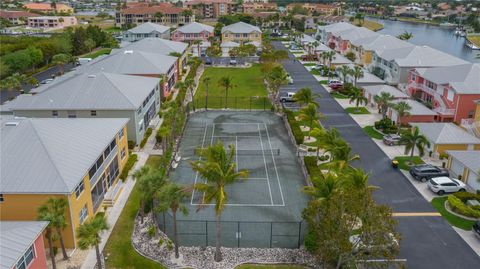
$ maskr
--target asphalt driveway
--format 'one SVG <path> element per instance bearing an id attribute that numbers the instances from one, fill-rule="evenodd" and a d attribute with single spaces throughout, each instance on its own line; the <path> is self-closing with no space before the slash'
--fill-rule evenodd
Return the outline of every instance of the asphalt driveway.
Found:
<path id="1" fill-rule="evenodd" d="M 360 167 L 371 173 L 370 184 L 381 187 L 375 194 L 375 199 L 380 203 L 389 205 L 397 213 L 424 212 L 434 212 L 435 210 L 421 195 L 401 172 L 391 168 L 389 158 L 363 131 L 361 127 L 357 124 L 304 67 L 300 62 L 296 61 L 290 52 L 290 60 L 284 61 L 284 66 L 287 72 L 292 76 L 294 83 L 281 89 L 281 91 L 295 91 L 303 87 L 310 87 L 314 93 L 319 93 L 323 96 L 317 100 L 320 105 L 319 111 L 327 117 L 320 122 L 327 128 L 337 128 L 344 139 L 351 145 L 353 153 L 360 155 L 361 160 L 354 165 Z M 408 268 L 430 268 L 435 269 L 446 268 L 478 268 L 480 264 L 480 257 L 474 252 L 442 217 L 430 217 L 398 217 L 399 224 L 398 229 L 402 236 L 400 258 L 406 259 Z M 279 42 L 273 42 L 274 48 L 286 50 L 285 46 Z"/>

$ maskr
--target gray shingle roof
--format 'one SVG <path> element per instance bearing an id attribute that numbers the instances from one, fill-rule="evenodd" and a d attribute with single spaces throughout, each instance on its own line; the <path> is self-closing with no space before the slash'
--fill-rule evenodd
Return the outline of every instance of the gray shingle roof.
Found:
<path id="1" fill-rule="evenodd" d="M 351 64 L 352 62 L 348 59 L 342 55 L 338 53 L 336 53 L 332 61 L 332 64 L 338 64 L 336 65 L 343 64 Z"/>
<path id="2" fill-rule="evenodd" d="M 349 23 L 344 22 L 340 22 L 338 23 L 331 24 L 329 25 L 323 26 L 323 29 L 327 32 L 333 32 L 340 31 L 348 29 L 353 29 L 357 27 Z M 321 26 L 319 26 L 319 30 Z"/>
<path id="3" fill-rule="evenodd" d="M 212 33 L 213 33 L 214 29 L 215 28 L 209 25 L 203 24 L 197 22 L 193 22 L 178 28 L 175 32 L 188 33 L 199 33 L 205 31 Z"/>
<path id="4" fill-rule="evenodd" d="M 457 160 L 470 170 L 476 173 L 480 173 L 480 151 L 470 150 L 472 151 L 463 151 L 447 150 L 446 153 L 448 153 L 453 158 Z"/>
<path id="5" fill-rule="evenodd" d="M 393 57 L 394 61 L 401 67 L 424 67 L 447 66 L 457 65 L 469 63 L 461 59 L 428 46 L 414 46 L 407 54 L 402 57 Z"/>
<path id="6" fill-rule="evenodd" d="M 411 108 L 410 112 L 409 110 L 410 115 L 437 115 L 437 113 L 428 108 L 422 104 L 414 100 L 410 99 L 406 99 L 404 100 L 395 100 L 391 103 L 405 102 L 409 104 Z"/>
<path id="7" fill-rule="evenodd" d="M 365 91 L 371 94 L 372 96 L 379 95 L 383 92 L 389 93 L 396 98 L 409 98 L 409 96 L 396 88 L 392 86 L 388 85 L 373 85 L 371 86 L 366 86 L 362 87 Z"/>
<path id="8" fill-rule="evenodd" d="M 433 82 L 437 84 L 449 84 L 454 88 L 456 92 L 466 94 L 480 94 L 480 64 L 463 64 L 465 65 L 448 66 L 444 67 L 428 68 L 417 68 L 416 70 L 420 75 L 428 80 Z"/>
<path id="9" fill-rule="evenodd" d="M 232 33 L 250 33 L 255 31 L 261 33 L 263 32 L 256 26 L 251 25 L 243 22 L 239 22 L 226 26 L 224 26 L 221 31 L 221 33 L 228 31 Z"/>
<path id="10" fill-rule="evenodd" d="M 356 27 L 356 28 L 339 31 L 336 34 L 342 38 L 342 40 L 354 40 L 361 39 L 369 37 L 374 37 L 379 36 L 379 34 L 368 29 L 363 27 Z"/>
<path id="11" fill-rule="evenodd" d="M 30 119 L 9 119 L 0 121 L 1 148 L 0 165 L 2 176 L 0 183 L 0 193 L 59 193 L 66 194 L 71 193 L 88 172 L 91 166 L 97 159 L 119 131 L 127 124 L 128 119 L 116 118 L 103 118 L 99 119 L 85 118 L 34 118 Z M 6 123 L 14 123 L 19 123 L 15 126 L 7 126 Z"/>
<path id="12" fill-rule="evenodd" d="M 160 38 L 156 38 L 150 37 L 152 38 L 145 38 L 138 41 L 132 43 L 126 46 L 121 49 L 116 49 L 112 51 L 113 54 L 119 51 L 124 51 L 128 50 L 133 51 L 140 51 L 165 55 L 168 55 L 173 52 L 183 54 L 187 48 L 189 44 L 181 42 L 168 40 Z"/>
<path id="13" fill-rule="evenodd" d="M 470 134 L 460 127 L 452 123 L 445 123 L 436 122 L 432 123 L 409 123 L 413 126 L 417 126 L 420 132 L 426 136 L 430 141 L 436 144 L 480 144 L 480 139 Z"/>
<path id="14" fill-rule="evenodd" d="M 164 33 L 170 30 L 170 28 L 166 26 L 154 23 L 148 22 L 141 24 L 133 28 L 128 30 L 128 32 L 135 34 L 148 34 L 155 31 L 162 33 Z"/>
<path id="15" fill-rule="evenodd" d="M 0 269 L 12 269 L 26 251 L 35 241 L 43 231 L 48 224 L 46 221 L 0 221 Z"/>
<path id="16" fill-rule="evenodd" d="M 368 43 L 362 44 L 366 51 L 367 50 L 376 51 L 378 52 L 391 49 L 397 49 L 401 48 L 414 47 L 414 45 L 405 41 L 399 39 L 393 36 L 387 35 L 380 35 L 375 38 L 375 39 Z"/>
<path id="17" fill-rule="evenodd" d="M 153 75 L 166 74 L 177 61 L 177 57 L 169 56 L 163 54 L 157 53 L 146 52 L 142 50 L 121 49 L 116 51 L 112 54 L 97 61 L 91 62 L 78 69 L 79 72 L 106 72 L 118 74 L 125 74 L 140 75 L 151 74 Z M 135 44 L 141 41 L 133 43 Z"/>
<path id="18" fill-rule="evenodd" d="M 11 109 L 14 110 L 137 110 L 145 99 L 160 82 L 160 78 L 147 77 L 105 73 L 96 73 L 92 74 L 82 73 L 77 73 L 67 77 L 60 82 L 45 85 L 45 89 L 38 93 L 33 95 L 19 95 L 16 100 L 12 101 Z"/>

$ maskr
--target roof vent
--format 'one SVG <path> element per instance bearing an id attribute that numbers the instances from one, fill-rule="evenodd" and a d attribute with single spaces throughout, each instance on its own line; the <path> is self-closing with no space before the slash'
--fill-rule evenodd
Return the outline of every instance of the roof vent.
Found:
<path id="1" fill-rule="evenodd" d="M 96 75 L 92 74 L 88 75 L 88 78 L 96 78 Z"/>
<path id="2" fill-rule="evenodd" d="M 18 126 L 19 124 L 19 122 L 17 121 L 13 122 L 15 121 L 10 121 L 12 122 L 7 122 L 6 121 L 5 126 Z"/>
<path id="3" fill-rule="evenodd" d="M 126 50 L 125 49 L 124 54 L 133 54 L 133 50 Z"/>

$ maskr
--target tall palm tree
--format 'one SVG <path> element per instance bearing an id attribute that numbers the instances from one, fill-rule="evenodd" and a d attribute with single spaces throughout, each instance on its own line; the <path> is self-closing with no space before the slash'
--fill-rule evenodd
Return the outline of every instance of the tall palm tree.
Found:
<path id="1" fill-rule="evenodd" d="M 394 96 L 391 94 L 387 92 L 380 92 L 380 94 L 374 96 L 374 101 L 377 105 L 379 108 L 382 115 L 382 118 L 385 119 L 387 111 L 389 106 L 391 106 L 391 102 L 394 100 Z"/>
<path id="2" fill-rule="evenodd" d="M 56 232 L 57 235 L 60 242 L 61 247 L 64 261 L 69 258 L 67 254 L 62 234 L 62 230 L 67 227 L 67 223 L 65 215 L 66 210 L 68 207 L 68 203 L 66 199 L 57 198 L 59 199 L 50 198 L 43 205 L 38 208 L 38 216 L 39 220 L 49 221 L 49 227 Z"/>
<path id="3" fill-rule="evenodd" d="M 200 44 L 203 42 L 200 40 L 195 40 L 192 42 L 194 43 L 192 44 L 197 46 L 197 49 L 198 57 L 201 57 Z"/>
<path id="4" fill-rule="evenodd" d="M 312 197 L 313 198 L 312 202 L 319 204 L 326 200 L 329 200 L 335 192 L 340 190 L 342 186 L 343 182 L 341 177 L 339 177 L 333 173 L 322 173 L 321 177 L 311 177 L 312 186 L 307 186 L 303 187 L 303 192 Z"/>
<path id="5" fill-rule="evenodd" d="M 356 88 L 357 81 L 358 79 L 363 77 L 364 76 L 364 72 L 362 68 L 358 66 L 354 66 L 354 67 L 351 72 L 351 74 L 354 78 L 354 85 Z"/>
<path id="6" fill-rule="evenodd" d="M 179 211 L 185 215 L 188 214 L 188 208 L 181 202 L 190 196 L 191 190 L 183 186 L 170 181 L 166 181 L 168 182 L 162 186 L 156 195 L 156 199 L 157 205 L 156 209 L 161 212 L 164 212 L 170 209 L 172 213 L 173 219 L 173 226 L 175 249 L 175 257 L 178 258 L 179 256 L 179 250 L 178 252 L 179 243 L 177 229 L 177 211 Z"/>
<path id="7" fill-rule="evenodd" d="M 364 95 L 362 90 L 358 88 L 354 87 L 353 87 L 350 92 L 349 95 L 350 98 L 349 103 L 351 103 L 355 102 L 356 110 L 357 112 L 359 109 L 359 105 L 363 104 L 367 104 L 368 100 Z"/>
<path id="8" fill-rule="evenodd" d="M 337 69 L 340 73 L 342 77 L 342 78 L 344 85 L 347 81 L 346 80 L 349 74 L 350 75 L 352 73 L 352 69 L 347 65 L 342 65 L 341 67 Z"/>
<path id="9" fill-rule="evenodd" d="M 195 87 L 195 83 L 194 79 L 190 78 L 186 79 L 183 83 L 184 83 L 186 88 L 189 90 L 190 96 L 192 103 L 193 111 L 195 111 L 194 93 L 193 91 Z"/>
<path id="10" fill-rule="evenodd" d="M 282 66 L 278 65 L 275 65 L 266 75 L 266 79 L 268 83 L 268 87 L 273 95 L 273 99 L 275 103 L 278 99 L 278 95 L 280 87 L 288 82 L 287 78 L 288 76 L 285 70 Z"/>
<path id="11" fill-rule="evenodd" d="M 220 247 L 221 227 L 221 215 L 228 200 L 228 195 L 225 188 L 228 185 L 236 182 L 243 178 L 247 178 L 249 174 L 247 170 L 242 170 L 236 171 L 235 150 L 235 145 L 228 145 L 229 151 L 226 150 L 223 144 L 219 141 L 218 143 L 205 149 L 200 152 L 202 159 L 191 163 L 192 169 L 198 173 L 207 182 L 203 183 L 198 183 L 193 187 L 197 190 L 204 193 L 204 197 L 199 208 L 200 209 L 214 200 L 215 202 L 216 226 L 216 242 L 215 261 L 220 262 L 222 259 L 222 255 Z"/>
<path id="12" fill-rule="evenodd" d="M 145 208 L 147 203 L 151 203 L 153 209 L 153 199 L 161 186 L 165 183 L 165 174 L 159 169 L 146 165 L 134 172 L 133 177 L 139 182 L 137 182 L 141 195 L 141 206 L 140 211 L 141 217 L 141 221 L 143 224 L 143 219 L 145 215 Z"/>
<path id="13" fill-rule="evenodd" d="M 69 63 L 71 61 L 71 57 L 69 54 L 65 54 L 61 53 L 62 54 L 57 54 L 52 57 L 52 62 L 55 64 L 60 66 L 60 70 L 61 74 L 64 74 L 64 68 L 65 64 Z"/>
<path id="14" fill-rule="evenodd" d="M 322 96 L 319 94 L 314 94 L 311 89 L 312 88 L 306 87 L 304 88 L 302 88 L 294 94 L 293 98 L 295 102 L 297 102 L 302 105 L 305 106 L 305 105 L 314 104 L 318 109 L 319 105 L 318 102 L 315 101 L 315 98 L 320 97 Z"/>
<path id="15" fill-rule="evenodd" d="M 300 110 L 299 118 L 300 120 L 308 122 L 308 126 L 312 131 L 314 122 L 319 120 L 319 119 L 324 116 L 319 112 L 317 112 L 317 106 L 311 103 L 304 107 Z M 311 137 L 310 132 L 308 136 L 309 138 Z"/>
<path id="16" fill-rule="evenodd" d="M 413 39 L 413 34 L 411 32 L 405 31 L 405 32 L 397 36 L 397 38 L 401 39 L 399 40 L 403 40 L 407 41 L 411 39 L 412 37 Z"/>
<path id="17" fill-rule="evenodd" d="M 95 249 L 98 268 L 102 268 L 102 261 L 99 246 L 101 242 L 101 238 L 100 234 L 101 232 L 109 229 L 109 226 L 105 217 L 103 214 L 97 214 L 93 219 L 88 221 L 80 226 L 77 230 L 78 241 L 78 245 L 80 249 L 85 250 L 95 246 Z"/>
<path id="18" fill-rule="evenodd" d="M 430 143 L 429 141 L 424 135 L 420 134 L 418 127 L 414 126 L 411 131 L 412 132 L 407 132 L 402 135 L 400 139 L 400 142 L 405 144 L 405 154 L 411 153 L 410 154 L 411 159 L 413 157 L 415 148 L 417 148 L 420 156 L 423 156 L 425 151 L 424 152 L 425 147 L 430 147 Z"/>
<path id="19" fill-rule="evenodd" d="M 342 140 L 336 147 L 330 150 L 331 158 L 329 162 L 325 166 L 331 170 L 336 171 L 337 173 L 342 171 L 349 170 L 353 168 L 351 164 L 353 162 L 360 159 L 360 155 L 351 153 L 351 148 L 346 142 Z"/>
<path id="20" fill-rule="evenodd" d="M 401 101 L 391 106 L 396 110 L 397 116 L 397 127 L 400 129 L 402 122 L 401 122 L 403 117 L 410 115 L 410 112 L 408 112 L 412 109 L 411 107 L 408 103 L 404 101 Z"/>
<path id="21" fill-rule="evenodd" d="M 211 80 L 211 78 L 207 76 L 205 76 L 202 80 L 202 81 L 205 86 L 205 110 L 208 110 L 208 99 L 209 87 Z"/>
<path id="22" fill-rule="evenodd" d="M 169 128 L 170 127 L 166 126 L 165 121 L 157 131 L 157 135 L 161 138 L 162 150 L 162 154 L 165 154 L 166 152 L 167 147 L 168 143 L 168 136 L 170 132 Z"/>
<path id="23" fill-rule="evenodd" d="M 329 80 L 331 76 L 330 72 L 332 69 L 332 63 L 335 58 L 336 52 L 334 51 L 326 51 L 324 52 L 323 52 L 325 59 L 328 60 L 329 71 L 328 74 L 328 78 Z"/>
<path id="24" fill-rule="evenodd" d="M 227 108 L 228 100 L 228 91 L 234 88 L 235 86 L 233 83 L 233 82 L 232 78 L 228 77 L 224 76 L 226 77 L 221 77 L 218 82 L 219 86 L 224 88 L 225 90 L 225 109 Z"/>

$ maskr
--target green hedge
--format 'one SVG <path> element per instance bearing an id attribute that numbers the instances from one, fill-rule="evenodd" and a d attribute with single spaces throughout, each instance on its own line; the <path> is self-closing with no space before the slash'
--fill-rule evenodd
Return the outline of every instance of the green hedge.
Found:
<path id="1" fill-rule="evenodd" d="M 480 210 L 478 210 L 472 207 L 468 206 L 460 199 L 453 195 L 449 195 L 448 198 L 448 202 L 452 210 L 455 212 L 468 217 L 479 218 L 480 218 Z"/>
<path id="2" fill-rule="evenodd" d="M 469 200 L 476 200 L 480 202 L 480 194 L 476 194 L 468 192 L 457 192 L 453 194 L 451 195 L 453 195 L 457 198 L 461 200 L 464 204 L 465 203 Z"/>
<path id="3" fill-rule="evenodd" d="M 138 158 L 139 157 L 135 154 L 130 154 L 128 159 L 127 162 L 123 168 L 123 169 L 120 175 L 120 179 L 124 180 L 127 178 L 128 174 L 136 162 Z"/>
<path id="4" fill-rule="evenodd" d="M 285 113 L 286 113 L 288 122 L 292 130 L 295 140 L 298 145 L 302 144 L 304 140 L 304 136 L 299 124 L 300 123 L 296 120 L 293 112 L 289 110 L 286 110 Z"/>
<path id="5" fill-rule="evenodd" d="M 305 164 L 308 174 L 312 177 L 316 177 L 321 175 L 321 172 L 317 164 L 317 157 L 315 156 L 305 156 L 304 159 Z"/>
<path id="6" fill-rule="evenodd" d="M 140 144 L 140 148 L 143 148 L 145 145 L 148 139 L 152 133 L 153 130 L 150 128 L 148 128 L 145 133 L 144 136 L 144 137 L 141 142 Z"/>

